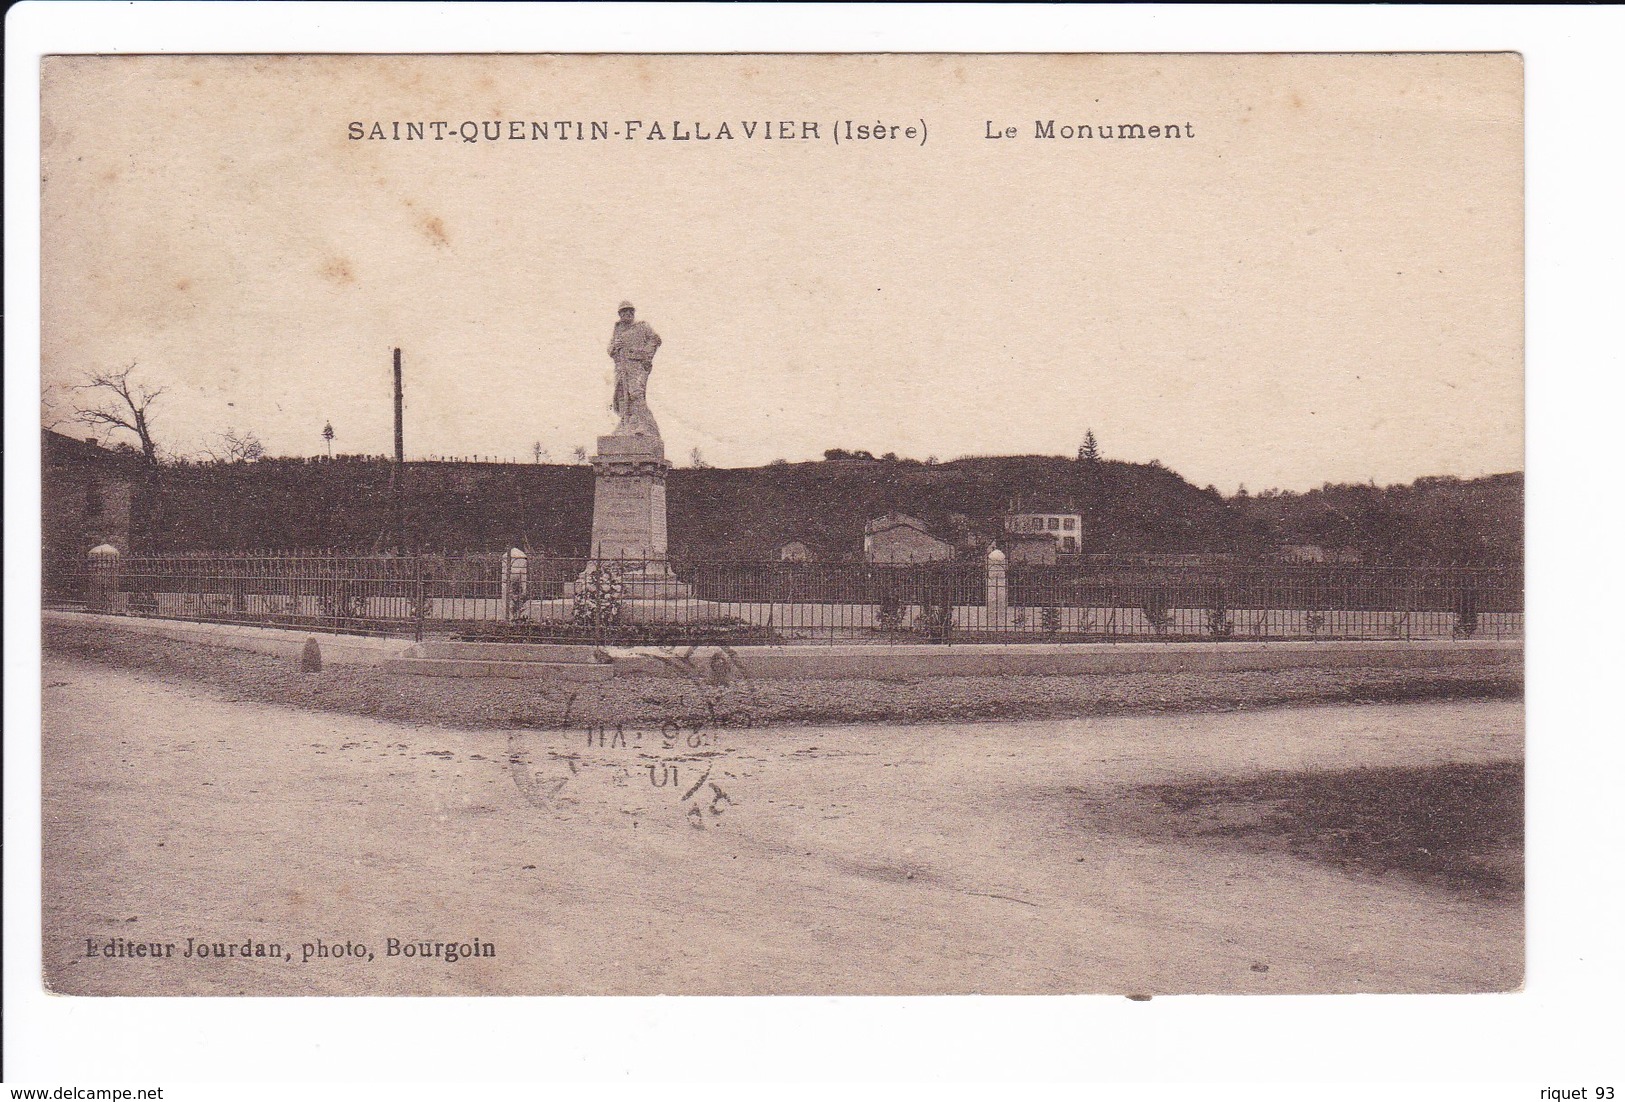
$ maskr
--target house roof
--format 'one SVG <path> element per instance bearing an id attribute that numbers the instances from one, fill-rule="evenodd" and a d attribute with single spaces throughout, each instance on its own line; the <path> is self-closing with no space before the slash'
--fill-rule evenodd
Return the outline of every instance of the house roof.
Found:
<path id="1" fill-rule="evenodd" d="M 896 512 L 890 512 L 881 517 L 872 519 L 865 524 L 865 533 L 871 535 L 899 527 L 909 527 L 927 535 L 931 535 L 930 531 L 923 522 L 916 518 Z"/>
<path id="2" fill-rule="evenodd" d="M 1007 504 L 1006 515 L 1038 514 L 1043 515 L 1077 515 L 1081 511 L 1073 500 L 1052 491 L 1039 490 L 1028 493 L 1023 493 Z"/>
<path id="3" fill-rule="evenodd" d="M 69 465 L 100 467 L 109 473 L 130 474 L 139 470 L 143 464 L 139 457 L 120 450 L 106 448 L 93 439 L 83 439 L 69 436 L 46 428 L 43 432 L 43 444 L 46 463 L 52 467 Z"/>

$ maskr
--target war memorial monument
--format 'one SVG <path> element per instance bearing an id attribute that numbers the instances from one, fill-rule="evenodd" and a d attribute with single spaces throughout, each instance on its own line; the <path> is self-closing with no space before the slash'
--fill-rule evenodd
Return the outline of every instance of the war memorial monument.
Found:
<path id="1" fill-rule="evenodd" d="M 622 301 L 607 352 L 615 363 L 613 408 L 620 419 L 612 433 L 597 437 L 597 452 L 590 459 L 595 472 L 590 571 L 605 562 L 619 562 L 624 596 L 632 600 L 685 600 L 693 594 L 690 586 L 678 580 L 668 564 L 666 478 L 672 464 L 665 456 L 658 425 L 648 405 L 647 387 L 661 339 L 646 321 L 637 321 L 633 304 Z"/>

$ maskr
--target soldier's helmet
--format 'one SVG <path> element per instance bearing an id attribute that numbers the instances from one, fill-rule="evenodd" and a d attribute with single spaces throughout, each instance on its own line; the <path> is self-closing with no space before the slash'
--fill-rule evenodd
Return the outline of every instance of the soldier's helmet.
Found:
<path id="1" fill-rule="evenodd" d="M 617 312 L 626 311 L 635 309 L 632 303 L 628 301 L 622 301 L 617 308 Z"/>

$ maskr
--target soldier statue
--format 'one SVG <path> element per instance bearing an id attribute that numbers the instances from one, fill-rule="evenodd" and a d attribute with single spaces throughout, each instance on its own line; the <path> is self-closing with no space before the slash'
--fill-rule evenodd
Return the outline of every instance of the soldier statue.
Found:
<path id="1" fill-rule="evenodd" d="M 652 369 L 653 358 L 661 343 L 661 339 L 647 322 L 635 320 L 635 308 L 631 303 L 622 301 L 618 309 L 619 319 L 615 325 L 608 351 L 615 364 L 614 408 L 620 419 L 616 434 L 660 435 L 646 401 L 647 382 Z"/>

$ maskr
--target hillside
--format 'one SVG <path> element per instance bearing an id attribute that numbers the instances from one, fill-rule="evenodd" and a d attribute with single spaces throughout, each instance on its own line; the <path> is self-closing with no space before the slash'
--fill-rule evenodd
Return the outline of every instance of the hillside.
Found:
<path id="1" fill-rule="evenodd" d="M 674 471 L 670 482 L 672 544 L 739 555 L 769 551 L 794 538 L 827 557 L 861 549 L 864 522 L 894 509 L 917 517 L 945 538 L 957 541 L 968 534 L 997 537 L 1008 502 L 1019 496 L 1042 495 L 1060 508 L 1069 500 L 1085 513 L 1084 551 L 1149 550 L 1182 551 L 1231 549 L 1239 532 L 1220 496 L 1199 491 L 1166 469 L 1107 461 L 1093 467 L 1056 457 L 1022 456 L 971 458 L 930 465 L 908 461 L 850 461 L 791 464 L 750 469 Z"/>
<path id="2" fill-rule="evenodd" d="M 1007 503 L 1019 496 L 1073 504 L 1084 514 L 1084 551 L 1265 554 L 1286 543 L 1357 549 L 1368 562 L 1521 562 L 1522 475 L 1512 474 L 1475 480 L 1425 479 L 1403 487 L 1329 486 L 1309 493 L 1224 497 L 1211 489 L 1198 489 L 1161 465 L 1014 455 L 928 464 L 909 460 L 851 459 L 732 469 L 674 469 L 667 484 L 670 542 L 675 555 L 754 558 L 773 556 L 784 543 L 798 539 L 823 558 L 857 555 L 865 521 L 894 509 L 916 516 L 954 543 L 997 537 Z M 269 459 L 251 463 L 173 466 L 162 473 L 166 550 L 343 548 L 369 550 L 391 546 L 390 467 L 378 458 L 342 457 L 331 461 Z M 552 554 L 585 554 L 591 520 L 593 471 L 582 465 L 421 462 L 407 464 L 403 501 L 413 544 L 445 550 L 493 550 L 516 544 Z"/>
<path id="3" fill-rule="evenodd" d="M 1368 484 L 1330 485 L 1302 494 L 1274 494 L 1236 500 L 1249 525 L 1261 531 L 1282 533 L 1282 542 L 1315 544 L 1329 548 L 1358 548 L 1368 562 L 1516 565 L 1523 561 L 1524 480 L 1522 473 L 1505 473 L 1467 480 L 1447 477 L 1422 478 L 1411 484 L 1380 487 Z"/>

